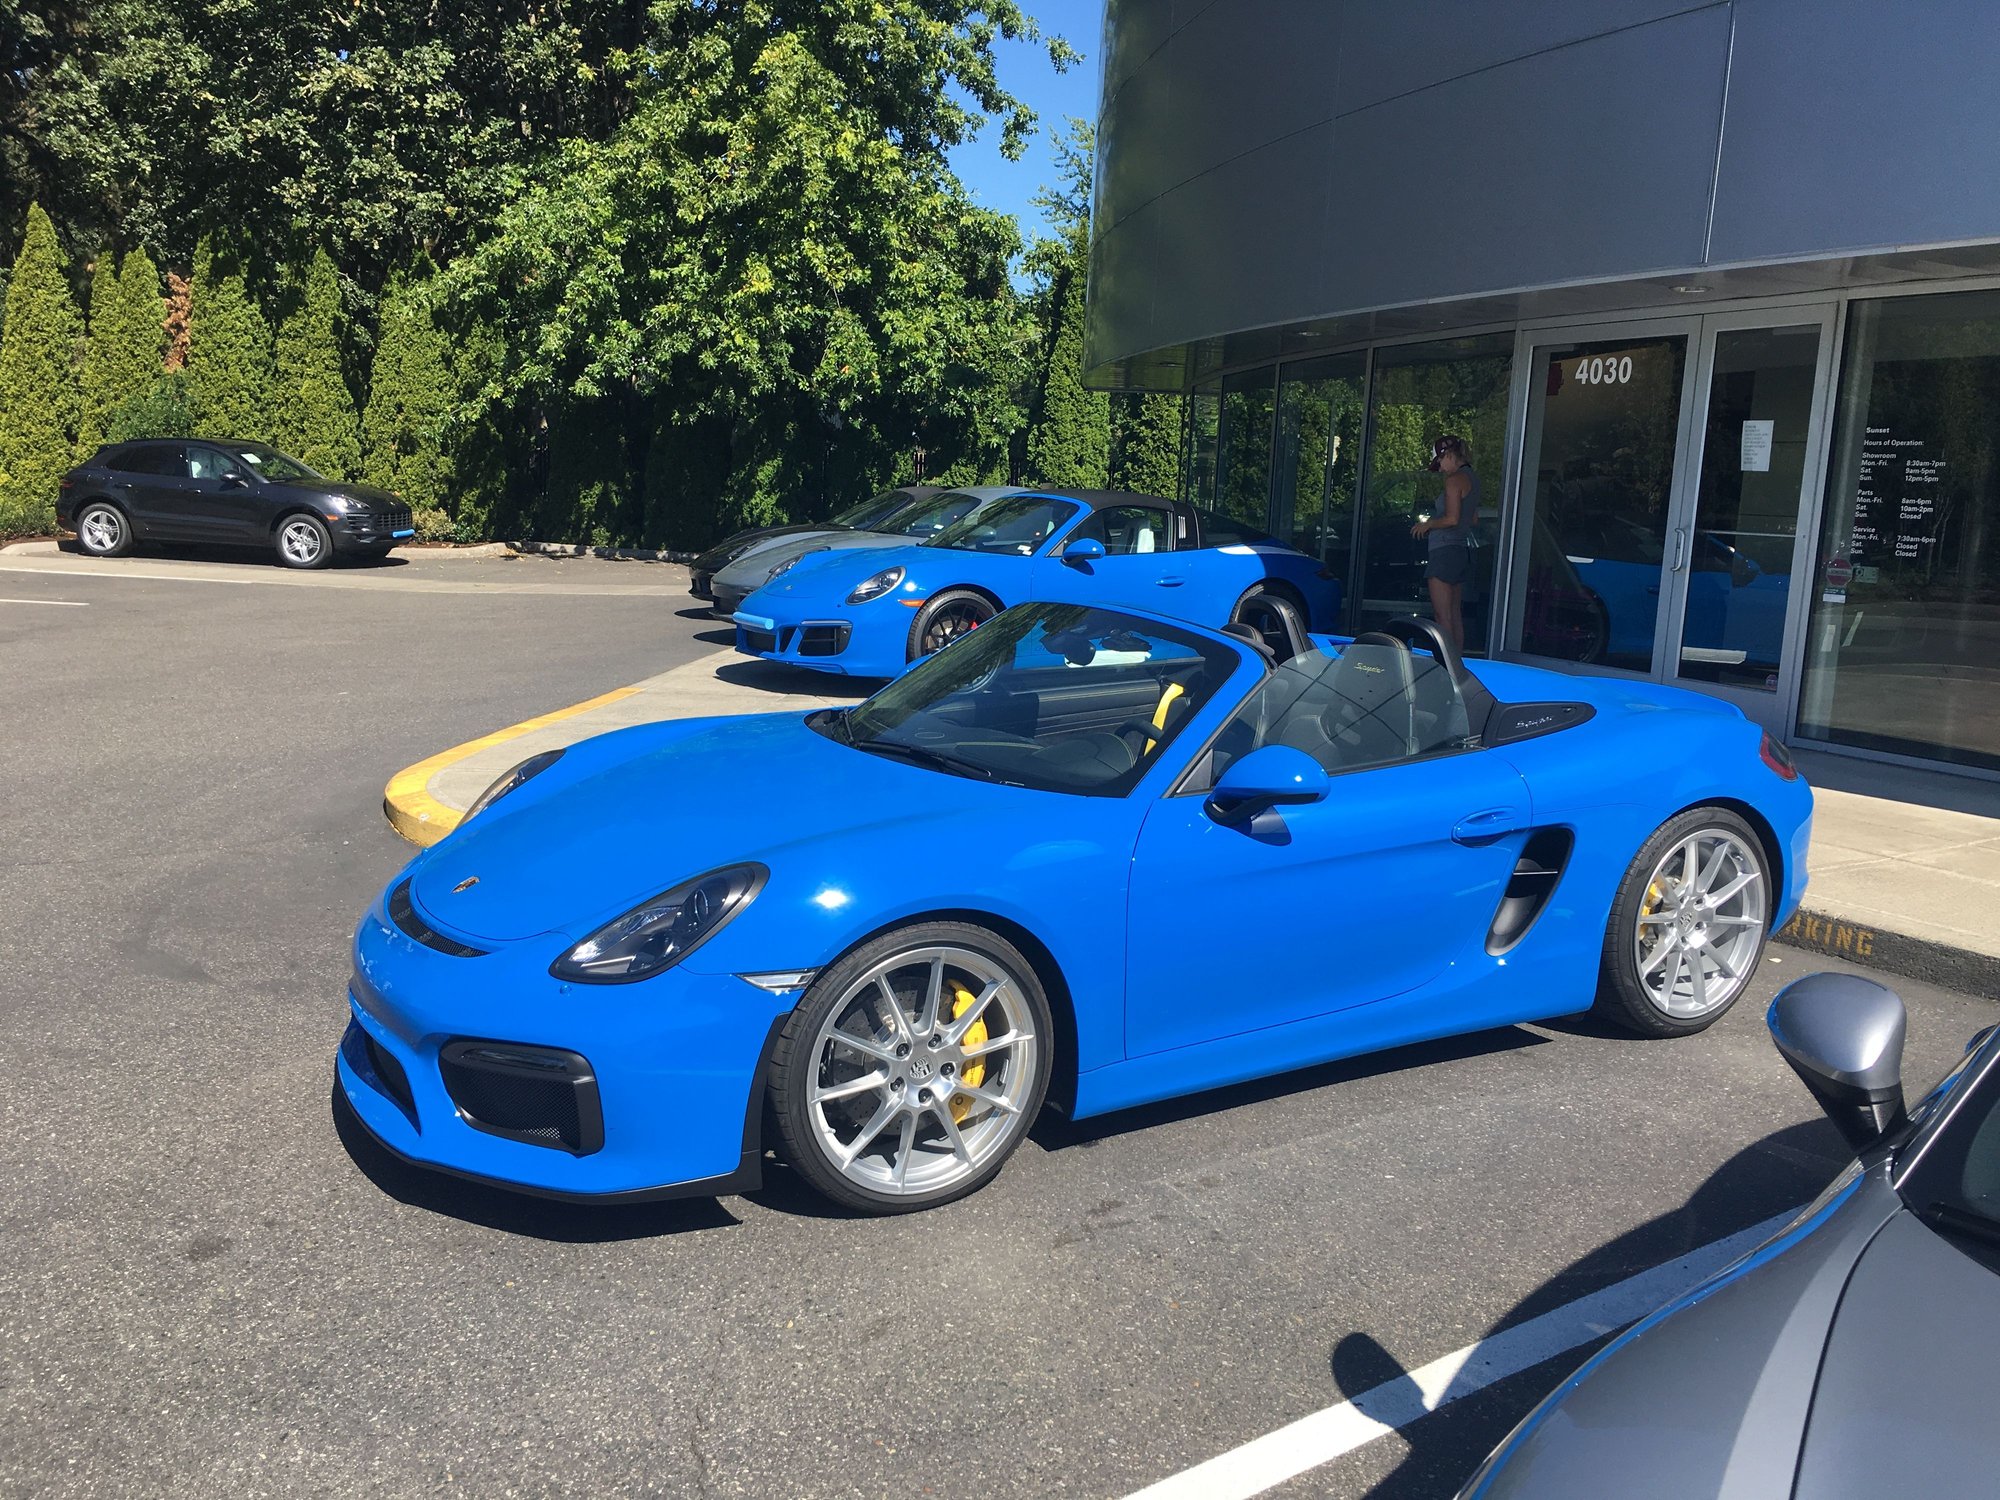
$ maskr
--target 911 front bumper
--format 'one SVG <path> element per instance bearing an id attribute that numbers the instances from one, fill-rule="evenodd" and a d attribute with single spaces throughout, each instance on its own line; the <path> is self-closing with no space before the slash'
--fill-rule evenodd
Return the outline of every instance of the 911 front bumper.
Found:
<path id="1" fill-rule="evenodd" d="M 549 976 L 548 965 L 570 940 L 554 934 L 464 958 L 438 950 L 399 930 L 380 901 L 356 932 L 349 1023 L 335 1063 L 340 1089 L 362 1125 L 387 1149 L 413 1164 L 523 1192 L 581 1201 L 625 1201 L 749 1191 L 761 1178 L 761 1096 L 770 1047 L 794 1000 L 729 975 L 698 974 L 681 967 L 633 985 L 568 985 Z"/>

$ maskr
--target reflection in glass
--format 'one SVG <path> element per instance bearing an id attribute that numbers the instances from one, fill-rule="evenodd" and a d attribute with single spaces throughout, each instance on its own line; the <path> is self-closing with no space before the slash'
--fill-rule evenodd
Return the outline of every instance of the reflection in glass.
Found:
<path id="1" fill-rule="evenodd" d="M 1220 386 L 1211 385 L 1195 389 L 1189 399 L 1186 464 L 1186 498 L 1198 507 L 1212 508 L 1214 503 L 1220 414 Z"/>
<path id="2" fill-rule="evenodd" d="M 1425 577 L 1427 545 L 1410 534 L 1417 517 L 1436 512 L 1442 500 L 1443 477 L 1427 470 L 1433 438 L 1449 433 L 1465 438 L 1481 492 L 1481 516 L 1462 604 L 1468 655 L 1486 651 L 1499 477 L 1503 472 L 1513 336 L 1503 334 L 1377 349 L 1375 357 L 1366 480 L 1361 518 L 1358 615 L 1350 614 L 1352 628 L 1365 631 L 1397 615 L 1430 613 Z"/>
<path id="3" fill-rule="evenodd" d="M 1269 496 L 1275 370 L 1266 368 L 1228 377 L 1223 381 L 1217 463 L 1217 491 L 1213 509 L 1260 530 L 1266 527 Z"/>
<path id="4" fill-rule="evenodd" d="M 1836 437 L 1832 451 L 1801 697 L 1800 736 L 2000 771 L 2000 444 L 2000 293 L 1985 291 L 1891 299 L 1857 299 L 1850 306 Z"/>
<path id="5" fill-rule="evenodd" d="M 1687 340 L 1674 336 L 1541 346 L 1535 350 L 1522 470 L 1523 491 L 1532 486 L 1526 570 L 1509 644 L 1524 653 L 1648 672 L 1652 670 Z"/>
<path id="6" fill-rule="evenodd" d="M 1775 691 L 1789 594 L 1819 345 L 1817 324 L 1790 327 L 1723 331 L 1716 334 L 1694 528 L 1690 542 L 1678 673 L 1689 680 Z"/>
<path id="7" fill-rule="evenodd" d="M 1353 544 L 1355 487 L 1362 415 L 1365 354 L 1357 353 L 1283 366 L 1279 390 L 1274 482 L 1272 487 L 1270 531 L 1306 555 L 1318 557 L 1335 577 L 1347 579 Z"/>

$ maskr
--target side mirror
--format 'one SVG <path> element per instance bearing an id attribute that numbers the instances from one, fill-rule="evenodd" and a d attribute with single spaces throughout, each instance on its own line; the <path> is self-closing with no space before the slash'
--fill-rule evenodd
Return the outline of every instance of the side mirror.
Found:
<path id="1" fill-rule="evenodd" d="M 1232 762 L 1208 795 L 1205 808 L 1216 822 L 1233 825 L 1246 822 L 1268 808 L 1283 805 L 1305 805 L 1323 800 L 1331 793 L 1331 780 L 1323 767 L 1303 751 L 1284 745 L 1266 745 Z"/>
<path id="2" fill-rule="evenodd" d="M 1076 566 L 1105 558 L 1106 550 L 1102 543 L 1092 538 L 1078 538 L 1068 542 L 1061 555 L 1061 560 L 1067 565 Z"/>
<path id="3" fill-rule="evenodd" d="M 221 475 L 220 482 L 222 488 L 248 488 L 249 480 L 242 474 L 234 472 L 229 472 Z"/>
<path id="4" fill-rule="evenodd" d="M 1777 1048 L 1855 1151 L 1866 1150 L 1905 1121 L 1900 1066 L 1906 1031 L 1906 1009 L 1898 996 L 1883 985 L 1852 975 L 1824 972 L 1806 976 L 1782 988 L 1768 1009 L 1767 1024 Z"/>

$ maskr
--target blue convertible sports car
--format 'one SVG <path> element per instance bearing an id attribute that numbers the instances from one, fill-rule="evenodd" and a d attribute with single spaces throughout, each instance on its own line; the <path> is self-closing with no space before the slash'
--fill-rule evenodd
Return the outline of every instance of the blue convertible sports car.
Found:
<path id="1" fill-rule="evenodd" d="M 1803 889 L 1812 796 L 1784 752 L 1729 705 L 1673 689 L 1488 662 L 1468 670 L 1430 623 L 1407 620 L 1354 640 L 1292 639 L 1275 651 L 1249 626 L 1220 631 L 1078 604 L 1036 603 L 1009 609 L 852 708 L 639 725 L 531 758 L 493 786 L 458 830 L 413 860 L 363 917 L 354 939 L 350 1022 L 337 1059 L 340 1092 L 379 1141 L 413 1162 L 542 1194 L 597 1200 L 742 1190 L 759 1183 L 766 1146 L 838 1203 L 878 1213 L 929 1207 L 975 1190 L 998 1171 L 1046 1102 L 1083 1117 L 1399 1044 L 1597 1008 L 1649 1036 L 1699 1031 L 1734 1002 Z"/>
<path id="2" fill-rule="evenodd" d="M 987 503 L 916 547 L 804 557 L 746 598 L 734 613 L 739 651 L 831 673 L 886 678 L 992 618 L 1002 609 L 1033 598 L 1151 610 L 1204 624 L 1249 623 L 1276 640 L 1289 630 L 1332 629 L 1338 620 L 1339 585 L 1317 562 L 1265 534 L 1179 502 L 1123 492 L 1028 489 Z"/>

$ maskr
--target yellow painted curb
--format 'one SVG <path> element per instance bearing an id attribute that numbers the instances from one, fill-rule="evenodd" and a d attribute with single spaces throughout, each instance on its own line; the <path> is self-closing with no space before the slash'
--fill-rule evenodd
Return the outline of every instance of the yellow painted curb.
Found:
<path id="1" fill-rule="evenodd" d="M 571 706 L 521 722 L 451 748 L 399 771 L 386 785 L 383 807 L 388 820 L 400 835 L 423 848 L 439 842 L 462 821 L 464 810 L 446 806 L 427 793 L 428 782 L 437 772 L 480 751 L 628 697 L 640 690 L 630 685 Z"/>

